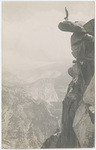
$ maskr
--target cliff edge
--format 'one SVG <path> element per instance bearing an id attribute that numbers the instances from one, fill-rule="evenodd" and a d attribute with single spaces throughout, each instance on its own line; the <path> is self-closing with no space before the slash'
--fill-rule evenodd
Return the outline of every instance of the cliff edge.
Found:
<path id="1" fill-rule="evenodd" d="M 93 19 L 83 25 L 82 22 L 75 21 L 77 22 L 64 21 L 59 23 L 58 28 L 62 31 L 68 32 L 72 32 L 73 33 L 71 37 L 71 43 L 72 55 L 74 56 L 75 60 L 73 60 L 73 66 L 68 69 L 68 73 L 72 78 L 72 80 L 69 85 L 68 88 L 66 95 L 63 101 L 62 119 L 62 123 L 61 129 L 56 132 L 44 142 L 42 148 L 80 148 L 78 147 L 85 148 L 94 147 L 94 139 L 95 127 L 94 123 L 95 113 L 95 100 L 94 83 L 95 85 L 94 76 L 94 19 Z"/>

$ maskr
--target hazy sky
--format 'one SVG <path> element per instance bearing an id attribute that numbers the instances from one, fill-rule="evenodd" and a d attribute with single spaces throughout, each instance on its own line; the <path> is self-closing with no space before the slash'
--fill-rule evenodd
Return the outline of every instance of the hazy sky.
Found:
<path id="1" fill-rule="evenodd" d="M 35 68 L 50 63 L 59 62 L 59 63 L 63 62 L 66 64 L 71 63 L 74 58 L 73 58 L 71 54 L 70 39 L 71 34 L 63 32 L 58 29 L 58 25 L 61 20 L 62 22 L 65 15 L 65 9 L 64 11 L 65 6 L 66 6 L 69 12 L 69 20 L 74 21 L 78 20 L 79 21 L 84 21 L 86 22 L 93 18 L 94 18 L 94 2 L 40 2 L 34 2 L 30 1 L 32 2 L 3 2 L 2 5 L 2 12 L 3 34 L 2 32 L 3 38 L 3 49 L 2 53 L 3 55 L 3 68 L 14 70 L 18 69 L 18 70 L 26 68 Z"/>

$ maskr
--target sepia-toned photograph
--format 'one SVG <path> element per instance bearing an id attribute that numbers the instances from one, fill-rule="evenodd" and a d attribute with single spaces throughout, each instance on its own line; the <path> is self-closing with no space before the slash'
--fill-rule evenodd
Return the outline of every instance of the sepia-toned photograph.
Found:
<path id="1" fill-rule="evenodd" d="M 2 142 L 1 140 L 2 149 L 31 149 L 66 148 L 95 148 L 95 74 L 95 30 L 95 1 L 73 1 L 2 1 L 2 18 L 1 22 L 2 28 L 2 35 L 1 39 L 2 47 L 2 86 L 1 84 L 2 92 L 2 103 L 1 107 L 2 111 L 2 118 L 1 122 L 2 126 Z"/>

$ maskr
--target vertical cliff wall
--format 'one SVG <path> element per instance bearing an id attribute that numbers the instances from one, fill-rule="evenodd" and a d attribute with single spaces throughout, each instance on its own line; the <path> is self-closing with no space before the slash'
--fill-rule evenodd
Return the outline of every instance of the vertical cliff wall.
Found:
<path id="1" fill-rule="evenodd" d="M 62 104 L 63 104 L 62 117 L 62 122 L 61 131 L 56 132 L 56 133 L 47 139 L 43 145 L 42 148 L 67 148 L 90 147 L 94 147 L 94 114 L 94 105 L 95 101 L 94 94 L 95 96 L 94 87 L 94 83 L 95 85 L 93 74 L 94 76 L 94 19 L 93 19 L 88 22 L 89 23 L 83 24 L 80 22 L 75 22 L 73 23 L 69 21 L 60 22 L 58 26 L 58 27 L 61 31 L 72 32 L 74 33 L 71 37 L 71 43 L 72 55 L 73 55 L 75 59 L 73 62 L 73 66 L 68 69 L 68 73 L 72 78 L 72 80 L 68 87 L 68 89 L 65 97 Z"/>

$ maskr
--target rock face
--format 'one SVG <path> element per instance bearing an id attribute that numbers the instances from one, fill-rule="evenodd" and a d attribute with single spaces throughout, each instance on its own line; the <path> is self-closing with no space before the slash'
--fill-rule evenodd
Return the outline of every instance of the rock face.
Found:
<path id="1" fill-rule="evenodd" d="M 94 104 L 95 100 L 94 93 L 95 93 L 94 88 L 94 81 L 95 83 L 94 77 L 93 77 L 88 87 L 87 88 L 85 94 L 84 92 L 83 101 L 82 99 L 81 103 L 76 112 L 73 124 L 73 127 L 77 137 L 79 140 L 81 147 L 93 147 L 94 145 L 94 129 L 95 131 L 94 127 L 95 129 L 94 124 L 94 117 L 95 119 L 94 114 L 95 110 L 94 106 L 95 108 Z"/>
<path id="2" fill-rule="evenodd" d="M 68 72 L 72 79 L 68 87 L 67 93 L 65 97 L 63 102 L 62 121 L 61 131 L 57 135 L 56 133 L 47 139 L 43 145 L 42 148 L 79 148 L 79 147 L 84 148 L 94 147 L 94 105 L 95 101 L 94 94 L 95 96 L 94 89 L 94 76 L 93 78 L 94 72 L 94 33 L 94 19 L 93 19 L 87 23 L 83 26 L 81 23 L 77 22 L 73 23 L 69 21 L 61 22 L 60 21 L 59 26 L 58 26 L 60 30 L 69 32 L 73 32 L 73 34 L 71 37 L 71 44 L 72 54 L 75 58 L 76 60 L 72 62 L 76 64 L 69 68 Z"/>

